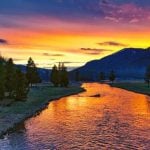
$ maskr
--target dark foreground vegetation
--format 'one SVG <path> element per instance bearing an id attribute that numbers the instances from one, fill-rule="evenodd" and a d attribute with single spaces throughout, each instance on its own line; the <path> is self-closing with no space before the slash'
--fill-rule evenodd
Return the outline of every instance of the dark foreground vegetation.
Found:
<path id="1" fill-rule="evenodd" d="M 5 59 L 2 57 L 0 57 L 0 101 L 7 100 L 5 99 L 10 99 L 14 100 L 19 101 L 25 100 L 27 96 L 29 91 L 33 84 L 42 82 L 38 74 L 36 66 L 32 58 L 29 58 L 26 69 L 26 72 L 23 72 L 18 68 L 16 66 L 13 62 L 13 58 Z"/>

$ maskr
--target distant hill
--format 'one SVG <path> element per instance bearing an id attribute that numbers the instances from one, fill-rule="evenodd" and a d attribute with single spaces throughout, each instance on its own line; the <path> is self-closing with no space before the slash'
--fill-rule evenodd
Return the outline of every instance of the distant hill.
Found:
<path id="1" fill-rule="evenodd" d="M 145 70 L 148 65 L 150 65 L 150 48 L 145 49 L 133 48 L 126 48 L 122 50 L 111 55 L 110 55 L 98 60 L 94 60 L 89 62 L 83 66 L 70 72 L 70 76 L 72 79 L 75 78 L 75 74 L 77 70 L 78 70 L 81 79 L 92 80 L 98 80 L 98 76 L 100 72 L 104 72 L 108 75 L 111 70 L 114 70 L 118 79 L 142 79 L 144 78 Z"/>
<path id="2" fill-rule="evenodd" d="M 38 71 L 38 74 L 39 72 L 40 78 L 43 80 L 41 81 L 46 81 L 46 82 L 50 80 L 50 78 L 49 80 L 51 71 L 50 69 L 38 68 L 37 67 Z M 24 65 L 16 65 L 16 64 L 14 65 L 22 71 L 22 72 L 26 73 L 26 66 Z M 0 63 L 4 63 L 5 65 L 6 61 L 3 57 L 2 57 L 0 55 Z"/>
<path id="3" fill-rule="evenodd" d="M 41 77 L 42 81 L 47 81 L 45 82 L 49 81 L 50 72 L 52 72 L 50 70 L 42 68 L 38 68 L 38 72 L 40 76 L 40 79 Z M 26 66 L 24 65 L 15 65 L 23 71 L 21 72 L 26 72 Z"/>

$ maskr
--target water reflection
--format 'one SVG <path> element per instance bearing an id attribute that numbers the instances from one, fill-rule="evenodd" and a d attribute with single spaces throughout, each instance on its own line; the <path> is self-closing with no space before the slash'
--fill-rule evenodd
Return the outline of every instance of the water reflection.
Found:
<path id="1" fill-rule="evenodd" d="M 42 111 L 40 115 L 30 119 L 25 122 L 24 124 L 26 131 L 22 132 L 18 132 L 20 129 L 6 137 L 6 138 L 0 141 L 0 145 L 1 149 L 12 150 L 18 150 L 39 150 L 58 149 L 62 150 L 71 149 L 134 149 L 149 149 L 150 145 L 150 103 L 149 97 L 139 94 L 134 93 L 119 89 L 110 87 L 107 85 L 101 85 L 97 83 L 87 83 L 82 86 L 88 90 L 83 93 L 77 95 L 66 97 L 56 101 L 51 102 L 46 110 Z M 96 94 L 100 94 L 102 97 L 89 97 Z"/>

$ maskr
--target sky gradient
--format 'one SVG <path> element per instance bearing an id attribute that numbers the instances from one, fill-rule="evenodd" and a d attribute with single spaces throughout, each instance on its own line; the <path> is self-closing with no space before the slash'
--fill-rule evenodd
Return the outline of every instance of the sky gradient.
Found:
<path id="1" fill-rule="evenodd" d="M 60 61 L 66 62 L 66 65 L 72 68 L 77 66 L 81 66 L 88 61 L 95 59 L 98 59 L 112 53 L 127 47 L 131 47 L 146 48 L 150 46 L 150 42 L 149 38 L 150 32 L 150 0 L 73 0 L 0 0 L 0 51 L 3 56 L 14 58 L 15 63 L 20 64 L 26 64 L 28 57 L 32 56 L 39 67 L 51 68 L 56 63 Z"/>

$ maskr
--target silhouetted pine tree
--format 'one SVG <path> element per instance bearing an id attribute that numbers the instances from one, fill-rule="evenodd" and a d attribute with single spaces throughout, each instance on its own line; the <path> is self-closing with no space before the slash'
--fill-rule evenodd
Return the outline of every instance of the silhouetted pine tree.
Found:
<path id="1" fill-rule="evenodd" d="M 15 85 L 15 99 L 18 100 L 22 100 L 26 98 L 28 93 L 28 86 L 26 77 L 24 73 L 22 73 L 18 68 L 16 71 L 16 77 L 15 75 L 16 80 Z"/>
<path id="2" fill-rule="evenodd" d="M 3 99 L 5 95 L 5 71 L 4 64 L 2 63 L 4 63 L 0 57 L 0 100 L 4 100 Z"/>
<path id="3" fill-rule="evenodd" d="M 60 85 L 62 87 L 67 87 L 69 83 L 69 79 L 67 69 L 64 65 L 64 63 L 59 63 L 58 68 L 57 67 L 55 64 L 53 68 L 52 69 L 52 71 L 50 76 L 50 80 L 54 85 L 55 86 L 59 86 Z"/>
<path id="4" fill-rule="evenodd" d="M 34 62 L 31 57 L 30 57 L 28 61 L 28 63 L 26 69 L 26 75 L 28 82 L 29 85 L 31 85 L 31 88 L 33 84 L 36 83 L 40 83 L 41 81 L 41 80 L 38 73 L 37 68 Z"/>
<path id="5" fill-rule="evenodd" d="M 26 97 L 29 90 L 28 91 L 28 86 L 27 82 L 26 77 L 20 70 L 16 68 L 13 62 L 13 59 L 11 58 L 7 60 L 6 60 L 0 56 L 0 100 L 4 99 L 7 91 L 8 94 L 7 95 L 12 98 L 14 98 L 18 100 L 21 100 Z"/>
<path id="6" fill-rule="evenodd" d="M 100 82 L 101 82 L 105 80 L 105 73 L 104 72 L 100 72 L 99 78 Z"/>
<path id="7" fill-rule="evenodd" d="M 146 68 L 145 77 L 145 81 L 148 85 L 149 88 L 150 82 L 150 65 Z"/>
<path id="8" fill-rule="evenodd" d="M 41 83 L 42 81 L 38 72 L 38 70 L 36 66 L 35 65 L 34 72 L 34 79 L 33 83 Z"/>
<path id="9" fill-rule="evenodd" d="M 7 60 L 6 63 L 5 67 L 6 73 L 5 77 L 6 83 L 5 81 L 6 92 L 8 92 L 9 96 L 9 97 L 13 97 L 14 87 L 15 81 L 16 83 L 15 78 L 15 74 L 16 70 L 15 66 L 13 62 L 13 59 L 11 58 Z"/>
<path id="10" fill-rule="evenodd" d="M 64 65 L 63 63 L 62 63 L 60 75 L 60 83 L 61 87 L 68 87 L 69 81 L 69 79 L 67 69 Z"/>
<path id="11" fill-rule="evenodd" d="M 59 84 L 59 74 L 58 69 L 56 65 L 54 65 L 54 67 L 52 69 L 50 77 L 50 81 L 52 82 L 55 87 L 57 87 Z"/>
<path id="12" fill-rule="evenodd" d="M 110 71 L 109 80 L 113 83 L 116 78 L 114 71 L 112 69 L 111 73 Z"/>

